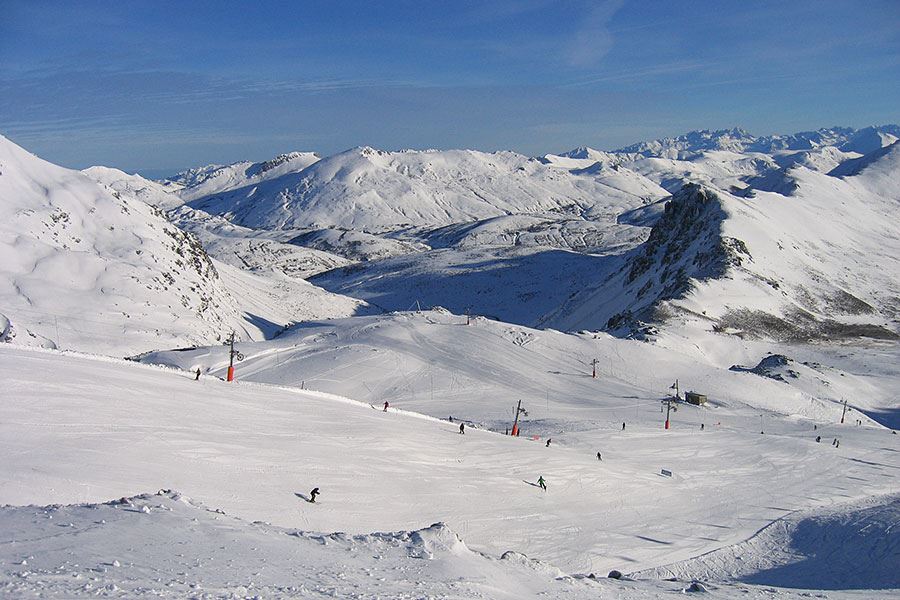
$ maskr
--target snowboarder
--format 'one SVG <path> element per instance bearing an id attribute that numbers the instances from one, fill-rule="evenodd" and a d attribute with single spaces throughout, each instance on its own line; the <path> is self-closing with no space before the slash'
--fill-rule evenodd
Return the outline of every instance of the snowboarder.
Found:
<path id="1" fill-rule="evenodd" d="M 465 425 L 464 423 L 460 423 L 459 430 L 459 434 L 465 434 Z"/>
<path id="2" fill-rule="evenodd" d="M 201 374 L 201 370 L 198 366 L 197 370 L 196 368 L 195 381 L 199 380 Z"/>
<path id="3" fill-rule="evenodd" d="M 815 441 L 818 443 L 822 442 L 821 441 L 821 436 L 817 436 Z"/>
<path id="4" fill-rule="evenodd" d="M 383 412 L 387 412 L 389 407 L 389 402 L 385 400 L 383 408 Z"/>
<path id="5" fill-rule="evenodd" d="M 316 487 L 310 492 L 310 500 L 308 500 L 312 503 L 316 503 L 316 496 L 320 494 L 319 489 L 320 488 Z"/>
<path id="6" fill-rule="evenodd" d="M 597 457 L 598 461 L 602 461 L 601 452 L 598 451 L 597 453 Z"/>
<path id="7" fill-rule="evenodd" d="M 626 423 L 624 421 L 622 424 L 622 431 L 624 431 L 626 427 Z"/>
<path id="8" fill-rule="evenodd" d="M 552 440 L 549 437 L 547 441 L 545 447 L 550 447 L 551 443 Z"/>
<path id="9" fill-rule="evenodd" d="M 542 476 L 539 476 L 539 478 L 537 482 L 540 488 L 541 486 L 542 490 L 547 491 L 547 487 L 545 482 Z"/>

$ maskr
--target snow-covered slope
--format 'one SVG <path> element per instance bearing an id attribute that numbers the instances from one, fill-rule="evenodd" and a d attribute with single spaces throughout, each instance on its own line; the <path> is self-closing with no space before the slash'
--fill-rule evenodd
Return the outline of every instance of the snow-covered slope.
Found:
<path id="1" fill-rule="evenodd" d="M 176 492 L 162 490 L 157 493 L 122 498 L 103 503 L 0 508 L 0 530 L 7 536 L 0 548 L 0 590 L 10 597 L 49 595 L 68 598 L 114 597 L 143 598 L 213 597 L 218 598 L 419 598 L 520 600 L 552 597 L 582 600 L 611 597 L 623 600 L 665 599 L 684 592 L 703 592 L 703 598 L 718 599 L 733 598 L 780 600 L 811 597 L 811 592 L 756 585 L 648 579 L 615 579 L 593 574 L 566 575 L 551 566 L 511 550 L 498 558 L 471 551 L 460 537 L 442 522 L 417 530 L 365 534 L 319 533 L 243 521 L 202 506 Z M 891 581 L 883 561 L 880 571 L 859 573 L 857 559 L 842 565 L 850 581 L 875 574 L 883 581 Z M 864 589 L 865 598 L 892 598 L 896 589 Z M 812 575 L 837 575 L 830 564 L 820 564 L 806 570 Z M 829 589 L 828 598 L 862 598 L 861 593 L 845 592 Z"/>
<path id="2" fill-rule="evenodd" d="M 242 335 L 259 339 L 286 324 L 304 319 L 354 314 L 362 303 L 334 296 L 302 281 L 268 282 L 232 272 L 225 279 L 196 239 L 165 220 L 159 210 L 136 198 L 160 190 L 140 187 L 140 179 L 104 169 L 91 169 L 92 175 L 110 182 L 102 186 L 81 172 L 65 169 L 41 160 L 0 136 L 0 311 L 12 326 L 5 337 L 19 344 L 52 346 L 123 355 L 152 349 L 216 342 L 234 328 Z"/>
<path id="3" fill-rule="evenodd" d="M 581 575 L 662 567 L 746 541 L 762 527 L 791 512 L 833 506 L 837 498 L 851 506 L 897 489 L 891 470 L 896 467 L 895 436 L 867 420 L 864 426 L 836 426 L 836 405 L 818 404 L 823 410 L 816 421 L 785 414 L 803 405 L 787 385 L 771 380 L 749 385 L 756 375 L 712 370 L 647 344 L 508 328 L 482 321 L 467 327 L 456 317 L 434 315 L 396 316 L 399 330 L 383 319 L 360 319 L 355 331 L 337 324 L 298 329 L 295 336 L 239 348 L 248 356 L 239 366 L 238 384 L 148 366 L 0 346 L 0 367 L 7 375 L 0 421 L 0 502 L 20 505 L 106 501 L 149 489 L 173 488 L 226 515 L 197 514 L 171 496 L 136 498 L 116 506 L 0 511 L 4 531 L 23 531 L 23 546 L 2 545 L 6 582 L 49 581 L 53 570 L 120 584 L 115 575 L 150 570 L 180 589 L 190 584 L 227 585 L 210 570 L 229 573 L 227 559 L 242 563 L 240 555 L 198 553 L 199 563 L 180 576 L 181 554 L 194 557 L 189 530 L 194 526 L 200 549 L 214 551 L 212 540 L 242 556 L 248 546 L 295 572 L 299 582 L 317 581 L 314 566 L 331 557 L 310 551 L 287 562 L 277 557 L 279 529 L 347 533 L 338 537 L 303 533 L 293 542 L 306 549 L 306 538 L 344 551 L 341 572 L 352 579 L 377 566 L 360 557 L 373 550 L 398 567 L 417 568 L 388 549 L 397 546 L 438 561 L 449 551 L 473 572 L 482 559 L 468 550 L 510 559 L 555 578 L 560 572 Z M 669 431 L 663 430 L 658 396 L 645 390 L 639 374 L 644 364 L 660 364 L 660 378 L 694 364 L 709 376 L 710 405 L 703 407 L 680 406 Z M 330 370 L 306 384 L 363 379 L 375 390 L 388 383 L 389 411 L 323 393 L 247 382 L 252 371 L 288 377 L 331 363 Z M 494 386 L 472 400 L 465 396 L 482 382 L 516 382 L 516 372 L 525 376 L 528 394 L 521 438 L 508 437 L 470 427 L 460 436 L 457 419 L 494 412 L 507 423 L 520 391 L 501 395 Z M 379 355 L 417 345 L 420 363 L 444 367 L 434 374 L 434 391 L 395 399 L 418 365 Z M 151 543 L 115 543 L 105 558 L 97 554 L 108 533 L 137 540 L 141 531 L 131 515 L 140 517 L 150 539 L 166 536 L 178 544 L 162 557 Z M 571 352 L 580 346 L 584 354 L 617 360 L 598 380 L 574 369 Z M 219 347 L 179 354 L 191 365 L 199 358 L 220 373 L 225 359 Z M 80 541 L 91 563 L 60 556 L 48 543 Z M 442 416 L 454 412 L 454 423 L 404 411 L 414 403 Z M 253 575 L 260 585 L 285 585 L 286 574 Z M 427 587 L 443 579 L 439 572 L 417 571 Z M 385 576 L 385 585 L 404 586 L 402 570 Z M 62 536 L 26 535 L 44 530 L 52 519 Z M 322 492 L 314 505 L 304 499 L 314 486 Z M 539 474 L 549 483 L 546 492 L 533 485 Z M 327 327 L 348 337 L 331 340 Z M 400 532 L 355 538 L 376 531 Z M 92 575 L 84 566 L 106 569 Z M 484 575 L 502 577 L 503 568 Z M 428 382 L 428 371 L 414 381 Z M 840 436 L 840 449 L 829 443 Z"/>
<path id="4" fill-rule="evenodd" d="M 788 352 L 797 359 L 791 368 L 798 375 L 780 380 L 730 366 L 736 363 L 757 364 L 767 345 L 718 336 L 696 337 L 696 345 L 709 343 L 708 356 L 698 356 L 675 343 L 645 344 L 606 335 L 576 335 L 524 327 L 436 310 L 303 324 L 282 334 L 278 339 L 239 346 L 246 358 L 239 368 L 239 378 L 268 383 L 308 387 L 380 404 L 386 401 L 438 417 L 452 416 L 501 430 L 509 426 L 509 398 L 521 398 L 529 409 L 528 432 L 545 436 L 561 425 L 553 420 L 576 411 L 583 423 L 604 429 L 635 418 L 658 419 L 658 399 L 666 396 L 673 381 L 680 377 L 683 386 L 703 390 L 721 406 L 727 404 L 736 410 L 738 403 L 778 413 L 826 421 L 839 419 L 844 397 L 855 396 L 850 406 L 865 412 L 892 405 L 896 387 L 888 382 L 899 380 L 896 373 L 883 377 L 858 377 L 827 365 L 841 362 L 833 357 L 814 359 L 794 348 Z M 199 367 L 214 374 L 223 374 L 228 362 L 227 350 L 217 347 L 147 354 L 142 360 L 192 371 Z M 597 378 L 590 378 L 593 360 L 598 359 Z M 873 362 L 890 362 L 890 353 Z M 692 422 L 700 414 L 684 416 Z"/>
<path id="5" fill-rule="evenodd" d="M 798 588 L 833 590 L 863 589 L 870 593 L 874 589 L 898 589 L 900 585 L 900 537 L 893 530 L 900 521 L 900 495 L 870 499 L 861 506 L 833 508 L 806 513 L 790 514 L 763 529 L 756 535 L 745 542 L 674 565 L 658 568 L 639 575 L 655 577 L 676 577 L 680 579 L 735 580 L 758 584 Z"/>
<path id="6" fill-rule="evenodd" d="M 11 321 L 17 343 L 54 345 L 85 350 L 120 349 L 127 351 L 213 341 L 241 320 L 212 262 L 197 241 L 166 221 L 157 209 L 98 185 L 84 174 L 47 163 L 0 136 L 0 282 L 0 311 Z"/>
<path id="7" fill-rule="evenodd" d="M 260 274 L 274 271 L 290 277 L 304 279 L 321 272 L 348 265 L 351 261 L 337 254 L 289 242 L 294 238 L 306 232 L 271 232 L 255 230 L 232 224 L 225 219 L 184 205 L 169 212 L 167 216 L 173 223 L 196 236 L 210 255 L 222 262 Z"/>

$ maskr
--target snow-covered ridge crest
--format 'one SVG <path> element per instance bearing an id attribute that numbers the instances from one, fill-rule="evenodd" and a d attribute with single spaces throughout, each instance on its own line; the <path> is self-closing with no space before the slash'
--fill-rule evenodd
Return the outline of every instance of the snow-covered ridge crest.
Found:
<path id="1" fill-rule="evenodd" d="M 303 169 L 319 160 L 319 156 L 313 152 L 301 152 L 296 151 L 282 154 L 268 160 L 260 162 L 243 161 L 227 165 L 210 165 L 187 170 L 167 178 L 163 182 L 184 201 L 188 201 L 225 190 L 261 182 Z"/>
<path id="2" fill-rule="evenodd" d="M 573 173 L 554 165 L 512 152 L 487 153 L 470 150 L 387 152 L 362 146 L 323 159 L 301 170 L 283 174 L 277 178 L 206 194 L 192 188 L 182 192 L 192 207 L 227 218 L 234 223 L 249 227 L 269 229 L 320 229 L 342 227 L 371 232 L 393 231 L 411 227 L 435 227 L 514 214 L 551 213 L 579 216 L 593 209 L 599 199 L 614 197 L 636 205 L 644 199 L 662 197 L 658 186 L 635 173 L 632 182 L 615 173 L 604 173 L 605 179 L 594 173 Z"/>

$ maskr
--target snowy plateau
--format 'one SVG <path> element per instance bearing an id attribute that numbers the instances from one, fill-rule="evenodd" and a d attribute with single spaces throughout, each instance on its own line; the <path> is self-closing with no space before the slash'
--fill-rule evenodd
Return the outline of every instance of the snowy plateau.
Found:
<path id="1" fill-rule="evenodd" d="M 48 163 L 0 135 L 0 598 L 623 598 L 898 598 L 900 591 L 900 310 L 900 126 L 886 125 L 761 136 L 739 129 L 695 132 L 609 151 L 584 148 L 531 158 L 512 152 L 352 149 L 328 157 L 304 150 L 257 162 L 202 166 L 155 181 L 99 165 L 79 172 Z"/>

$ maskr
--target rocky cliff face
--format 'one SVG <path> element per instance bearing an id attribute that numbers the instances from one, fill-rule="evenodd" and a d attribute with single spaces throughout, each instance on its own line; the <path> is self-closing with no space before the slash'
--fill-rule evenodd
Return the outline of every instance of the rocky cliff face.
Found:
<path id="1" fill-rule="evenodd" d="M 716 194 L 695 184 L 688 184 L 666 202 L 663 214 L 653 227 L 647 241 L 628 257 L 616 277 L 623 277 L 622 287 L 625 297 L 629 299 L 628 307 L 610 316 L 607 322 L 607 328 L 633 327 L 637 321 L 660 317 L 661 303 L 682 297 L 690 291 L 694 283 L 724 277 L 729 268 L 742 266 L 743 262 L 752 258 L 744 242 L 722 234 L 722 224 L 727 216 Z"/>

